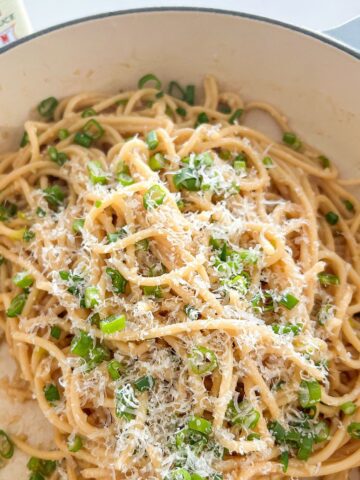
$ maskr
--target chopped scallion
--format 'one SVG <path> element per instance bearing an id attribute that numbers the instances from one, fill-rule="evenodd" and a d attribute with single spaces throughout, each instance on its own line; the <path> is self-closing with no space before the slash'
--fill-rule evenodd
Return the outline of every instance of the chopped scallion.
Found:
<path id="1" fill-rule="evenodd" d="M 147 83 L 152 82 L 154 83 L 154 86 L 155 88 L 160 90 L 161 88 L 161 81 L 153 74 L 149 73 L 140 78 L 138 82 L 138 88 L 140 89 L 144 88 Z"/>
<path id="2" fill-rule="evenodd" d="M 192 372 L 198 375 L 207 375 L 217 368 L 218 364 L 216 355 L 213 351 L 203 346 L 199 346 L 193 349 L 189 357 L 189 365 Z"/>
<path id="3" fill-rule="evenodd" d="M 108 267 L 105 269 L 106 273 L 110 278 L 112 283 L 112 288 L 114 292 L 115 293 L 120 294 L 125 293 L 126 286 L 128 282 L 127 281 L 118 270 Z"/>
<path id="4" fill-rule="evenodd" d="M 113 314 L 100 321 L 100 329 L 103 333 L 107 334 L 111 334 L 115 333 L 124 329 L 126 325 L 126 318 L 125 314 Z"/>
<path id="5" fill-rule="evenodd" d="M 147 210 L 159 207 L 163 202 L 165 198 L 166 194 L 166 192 L 162 186 L 158 185 L 154 185 L 148 189 L 145 193 L 143 197 L 143 204 L 145 209 Z"/>
<path id="6" fill-rule="evenodd" d="M 346 415 L 352 415 L 357 410 L 357 406 L 354 402 L 350 401 L 340 405 L 340 410 Z"/>
<path id="7" fill-rule="evenodd" d="M 85 289 L 84 298 L 84 300 L 85 308 L 89 308 L 89 309 L 93 308 L 98 305 L 99 305 L 100 301 L 100 294 L 99 289 L 95 286 L 90 286 Z"/>
<path id="8" fill-rule="evenodd" d="M 44 395 L 46 399 L 48 402 L 52 402 L 60 400 L 60 394 L 55 384 L 50 383 L 50 384 L 45 385 L 43 391 L 44 391 Z"/>
<path id="9" fill-rule="evenodd" d="M 197 117 L 196 123 L 195 124 L 195 128 L 202 124 L 207 123 L 209 123 L 209 118 L 206 112 L 200 112 Z"/>
<path id="10" fill-rule="evenodd" d="M 58 340 L 60 338 L 61 334 L 61 328 L 55 325 L 56 326 L 52 326 L 50 332 L 51 337 L 52 337 Z"/>
<path id="11" fill-rule="evenodd" d="M 340 280 L 338 276 L 333 274 L 331 274 L 324 272 L 322 272 L 318 274 L 318 279 L 321 285 L 326 286 L 334 285 L 338 285 L 340 284 Z"/>
<path id="12" fill-rule="evenodd" d="M 147 145 L 150 150 L 153 150 L 157 148 L 159 144 L 159 142 L 157 134 L 155 130 L 151 130 L 147 135 L 145 140 Z"/>
<path id="13" fill-rule="evenodd" d="M 154 378 L 150 375 L 146 375 L 138 379 L 134 382 L 134 385 L 135 389 L 141 392 L 147 391 L 153 388 L 155 382 Z"/>
<path id="14" fill-rule="evenodd" d="M 300 384 L 299 397 L 299 403 L 303 408 L 307 408 L 317 404 L 321 399 L 321 388 L 319 383 L 315 380 L 302 380 Z"/>
<path id="15" fill-rule="evenodd" d="M 338 215 L 334 212 L 330 211 L 325 214 L 325 218 L 328 224 L 329 223 L 331 225 L 335 225 L 338 223 L 339 219 L 339 215 Z"/>
<path id="16" fill-rule="evenodd" d="M 288 293 L 284 295 L 283 295 L 280 301 L 279 300 L 279 304 L 283 306 L 287 309 L 290 310 L 294 308 L 299 302 L 299 301 L 296 297 L 289 293 Z"/>
<path id="17" fill-rule="evenodd" d="M 40 102 L 37 108 L 39 114 L 49 120 L 53 118 L 54 112 L 59 102 L 58 101 L 55 97 L 48 97 Z"/>
<path id="18" fill-rule="evenodd" d="M 244 110 L 240 108 L 236 110 L 235 110 L 233 114 L 230 116 L 229 121 L 230 124 L 235 124 L 236 121 L 241 117 L 244 112 Z"/>
<path id="19" fill-rule="evenodd" d="M 166 161 L 164 155 L 161 153 L 159 152 L 149 158 L 149 163 L 148 161 L 149 166 L 153 171 L 157 171 L 162 169 L 165 167 Z"/>
<path id="20" fill-rule="evenodd" d="M 21 288 L 26 289 L 33 285 L 34 279 L 31 274 L 25 271 L 23 272 L 18 272 L 13 278 L 13 283 L 17 286 Z"/>
<path id="21" fill-rule="evenodd" d="M 4 458 L 9 459 L 13 456 L 14 452 L 14 445 L 13 443 L 7 434 L 4 430 L 0 430 L 0 455 Z"/>
<path id="22" fill-rule="evenodd" d="M 106 172 L 103 170 L 101 162 L 96 160 L 95 160 L 88 162 L 87 167 L 91 183 L 94 185 L 97 184 L 106 185 L 108 180 Z"/>
<path id="23" fill-rule="evenodd" d="M 78 435 L 73 436 L 75 437 L 69 437 L 67 443 L 67 447 L 69 451 L 75 453 L 79 451 L 83 446 L 82 438 Z"/>
<path id="24" fill-rule="evenodd" d="M 11 318 L 19 316 L 22 312 L 25 306 L 27 298 L 27 293 L 25 292 L 19 294 L 13 298 L 11 302 L 9 307 L 6 312 L 6 315 Z"/>

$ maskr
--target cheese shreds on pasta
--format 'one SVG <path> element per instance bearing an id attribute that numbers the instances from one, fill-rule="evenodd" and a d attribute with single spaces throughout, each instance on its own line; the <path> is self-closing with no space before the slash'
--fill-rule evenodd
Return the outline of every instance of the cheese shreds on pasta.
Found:
<path id="1" fill-rule="evenodd" d="M 284 116 L 267 103 L 243 101 L 236 93 L 219 91 L 214 77 L 205 77 L 203 103 L 194 102 L 195 86 L 170 82 L 169 93 L 151 73 L 139 80 L 139 89 L 112 96 L 87 92 L 60 101 L 51 96 L 40 103 L 36 120 L 27 120 L 20 150 L 0 155 L 0 252 L 1 302 L 0 325 L 19 369 L 19 387 L 6 384 L 10 394 L 27 399 L 22 390 L 31 390 L 48 422 L 54 427 L 56 449 L 40 450 L 35 438 L 3 437 L 36 459 L 28 467 L 42 475 L 51 470 L 52 478 L 87 479 L 241 480 L 296 478 L 342 478 L 360 463 L 360 350 L 359 201 L 343 186 L 359 184 L 359 180 L 341 180 L 333 163 L 293 132 Z M 279 142 L 243 123 L 249 110 L 259 109 L 270 115 L 283 132 Z"/>

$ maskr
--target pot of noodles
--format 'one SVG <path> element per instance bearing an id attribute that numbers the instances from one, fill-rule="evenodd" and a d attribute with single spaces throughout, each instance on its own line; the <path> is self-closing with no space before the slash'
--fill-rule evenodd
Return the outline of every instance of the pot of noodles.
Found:
<path id="1" fill-rule="evenodd" d="M 104 15 L 69 24 L 35 35 L 1 52 L 0 111 L 0 356 L 0 479 L 80 479 L 247 480 L 301 478 L 349 479 L 360 464 L 360 293 L 359 258 L 360 108 L 359 96 L 360 66 L 358 55 L 326 39 L 264 19 L 223 12 L 191 9 L 157 9 Z"/>

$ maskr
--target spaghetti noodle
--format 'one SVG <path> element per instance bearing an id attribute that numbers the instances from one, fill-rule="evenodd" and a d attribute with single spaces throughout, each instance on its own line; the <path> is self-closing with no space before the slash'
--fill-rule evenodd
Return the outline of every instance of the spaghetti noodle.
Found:
<path id="1" fill-rule="evenodd" d="M 331 162 L 289 130 L 286 118 L 266 103 L 244 103 L 236 93 L 220 93 L 213 77 L 204 79 L 205 100 L 201 106 L 194 103 L 195 88 L 171 82 L 169 94 L 162 92 L 160 81 L 152 73 L 140 79 L 139 89 L 111 96 L 88 93 L 58 101 L 51 96 L 37 107 L 44 120 L 27 120 L 20 150 L 0 156 L 0 208 L 1 302 L 0 325 L 21 373 L 55 432 L 56 450 L 43 451 L 17 437 L 6 437 L 31 456 L 29 470 L 54 478 L 85 478 L 201 480 L 307 477 L 346 478 L 350 470 L 360 465 L 360 344 L 359 203 L 347 190 Z M 284 132 L 282 144 L 241 123 L 251 109 L 260 109 L 270 114 Z"/>

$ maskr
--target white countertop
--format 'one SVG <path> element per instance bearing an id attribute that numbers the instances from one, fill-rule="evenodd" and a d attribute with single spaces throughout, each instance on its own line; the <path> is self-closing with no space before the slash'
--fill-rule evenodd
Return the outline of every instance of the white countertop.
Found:
<path id="1" fill-rule="evenodd" d="M 29 15 L 34 31 L 40 30 L 73 19 L 106 12 L 134 8 L 161 6 L 184 6 L 218 8 L 244 12 L 272 18 L 320 32 L 340 25 L 360 15 L 360 0 L 303 0 L 299 1 L 291 0 L 179 0 L 63 0 L 23 0 Z"/>

